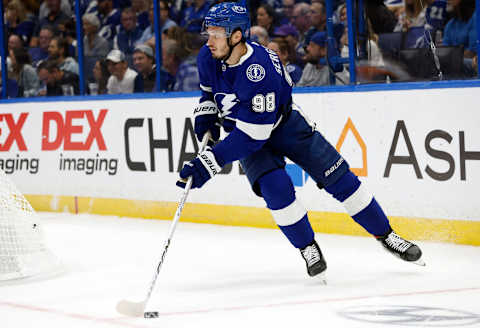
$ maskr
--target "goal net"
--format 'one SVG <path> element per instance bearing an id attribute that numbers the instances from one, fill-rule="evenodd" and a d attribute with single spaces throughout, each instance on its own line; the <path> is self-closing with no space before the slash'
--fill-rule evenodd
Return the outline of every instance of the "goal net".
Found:
<path id="1" fill-rule="evenodd" d="M 59 261 L 46 247 L 41 227 L 38 216 L 29 203 L 2 170 L 0 170 L 0 280 L 6 280 L 27 277 L 52 272 L 59 266 Z"/>

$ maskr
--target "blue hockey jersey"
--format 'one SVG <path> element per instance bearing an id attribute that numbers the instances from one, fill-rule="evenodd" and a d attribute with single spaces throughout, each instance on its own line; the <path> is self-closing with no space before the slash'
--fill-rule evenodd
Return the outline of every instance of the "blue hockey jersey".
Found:
<path id="1" fill-rule="evenodd" d="M 201 101 L 210 100 L 215 102 L 219 110 L 223 128 L 229 135 L 212 149 L 220 166 L 245 157 L 260 149 L 270 136 L 271 132 L 281 120 L 283 114 L 290 110 L 292 99 L 291 93 L 293 84 L 289 75 L 275 52 L 262 46 L 255 42 L 246 42 L 247 52 L 236 65 L 229 65 L 213 58 L 209 49 L 206 45 L 202 47 L 197 58 L 202 96 Z"/>
<path id="2" fill-rule="evenodd" d="M 426 20 L 427 24 L 425 26 L 426 29 L 435 30 L 443 30 L 444 27 L 447 21 L 447 0 L 435 0 L 426 10 Z"/>

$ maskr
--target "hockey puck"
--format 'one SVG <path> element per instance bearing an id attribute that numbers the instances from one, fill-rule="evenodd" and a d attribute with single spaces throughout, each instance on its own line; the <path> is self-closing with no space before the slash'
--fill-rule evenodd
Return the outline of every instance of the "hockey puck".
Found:
<path id="1" fill-rule="evenodd" d="M 151 312 L 144 312 L 144 318 L 157 318 L 159 317 L 159 313 L 155 311 Z"/>

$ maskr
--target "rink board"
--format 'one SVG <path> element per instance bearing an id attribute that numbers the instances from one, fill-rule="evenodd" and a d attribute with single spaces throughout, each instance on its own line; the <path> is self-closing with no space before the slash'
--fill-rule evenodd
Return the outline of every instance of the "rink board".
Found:
<path id="1" fill-rule="evenodd" d="M 159 98 L 150 99 L 95 100 L 84 97 L 82 101 L 66 101 L 0 104 L 0 164 L 37 210 L 82 212 L 127 216 L 168 219 L 172 217 L 181 192 L 175 185 L 178 171 L 184 161 L 190 159 L 198 146 L 193 134 L 191 114 L 198 97 Z M 480 211 L 476 195 L 480 179 L 480 114 L 476 109 L 479 87 L 467 88 L 294 94 L 294 100 L 317 127 L 350 163 L 352 169 L 375 195 L 392 221 L 395 228 L 410 238 L 438 240 L 467 244 L 480 245 Z M 199 191 L 191 191 L 183 217 L 186 221 L 264 227 L 275 227 L 262 199 L 254 194 L 236 162 Z M 318 190 L 314 182 L 298 166 L 288 163 L 287 168 L 296 187 L 298 197 L 309 211 L 315 230 L 320 232 L 350 234 L 365 234 L 347 216 L 343 208 L 326 193 Z"/>
<path id="2" fill-rule="evenodd" d="M 92 213 L 104 215 L 114 215 L 124 217 L 137 217 L 149 219 L 156 219 L 171 220 L 177 208 L 177 202 L 140 201 L 121 199 L 109 199 L 63 196 L 59 197 L 32 195 L 27 195 L 28 199 L 37 210 L 76 213 Z M 437 241 L 480 246 L 480 221 L 433 219 L 389 216 L 390 222 L 397 232 L 408 239 Z M 264 208 L 193 203 L 188 202 L 183 209 L 181 221 L 188 222 L 264 228 L 277 228 L 268 210 Z M 309 219 L 315 232 L 351 235 L 370 236 L 345 213 L 309 211 Z"/>

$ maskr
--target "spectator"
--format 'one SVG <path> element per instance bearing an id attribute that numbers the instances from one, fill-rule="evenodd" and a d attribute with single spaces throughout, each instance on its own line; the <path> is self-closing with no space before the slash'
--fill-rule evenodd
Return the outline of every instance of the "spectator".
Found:
<path id="1" fill-rule="evenodd" d="M 271 7 L 272 7 L 275 12 L 281 13 L 282 5 L 282 0 L 260 0 L 261 4 L 267 4 Z"/>
<path id="2" fill-rule="evenodd" d="M 404 9 L 399 15 L 397 23 L 394 29 L 394 32 L 407 31 L 411 27 L 421 27 L 425 26 L 426 22 L 426 9 L 427 7 L 423 5 L 424 0 L 404 0 Z"/>
<path id="3" fill-rule="evenodd" d="M 384 60 L 382 53 L 378 45 L 378 35 L 374 33 L 369 20 L 367 18 L 367 24 L 366 57 L 364 60 L 356 60 L 356 77 L 357 83 L 368 82 L 383 82 L 389 79 L 392 80 L 398 80 L 403 78 L 402 76 L 406 73 L 401 70 L 394 64 L 388 60 Z M 341 57 L 345 58 L 349 57 L 348 38 L 348 28 L 346 28 L 340 42 L 341 52 Z M 345 67 L 349 67 L 348 63 L 343 66 Z M 409 78 L 408 76 L 404 78 Z"/>
<path id="4" fill-rule="evenodd" d="M 39 90 L 37 94 L 39 96 L 47 96 L 47 88 L 49 73 L 47 67 L 47 65 L 48 61 L 40 61 L 36 69 L 37 71 L 37 75 L 39 79 L 40 85 Z"/>
<path id="5" fill-rule="evenodd" d="M 11 34 L 8 39 L 8 50 L 15 49 L 19 49 L 24 48 L 24 44 L 21 37 L 15 34 Z"/>
<path id="6" fill-rule="evenodd" d="M 334 14 L 333 21 L 336 23 L 341 23 L 345 25 L 343 26 L 347 26 L 347 11 L 346 4 L 341 4 L 337 9 Z"/>
<path id="7" fill-rule="evenodd" d="M 59 70 L 68 71 L 78 75 L 79 70 L 78 65 L 74 58 L 68 56 L 68 49 L 69 45 L 65 39 L 60 37 L 53 37 L 49 45 L 48 49 L 49 55 L 48 59 L 55 60 L 59 66 L 58 68 Z"/>
<path id="8" fill-rule="evenodd" d="M 369 66 L 378 67 L 382 67 L 385 65 L 384 60 L 382 54 L 378 45 L 378 35 L 373 32 L 371 25 L 369 20 L 367 20 L 367 42 L 366 46 L 367 54 L 367 62 L 362 64 L 366 64 Z M 341 54 L 342 57 L 349 57 L 348 40 L 348 28 L 346 28 L 340 42 Z"/>
<path id="9" fill-rule="evenodd" d="M 311 11 L 311 26 L 306 34 L 305 41 L 306 44 L 309 44 L 310 38 L 317 32 L 322 31 L 326 31 L 326 10 L 324 2 L 318 1 L 320 2 L 313 2 L 310 7 Z"/>
<path id="10" fill-rule="evenodd" d="M 310 28 L 307 32 L 305 38 L 305 44 L 309 43 L 311 37 L 317 32 L 322 31 L 326 31 L 326 20 L 327 22 L 326 8 L 324 0 L 318 0 L 311 3 L 311 22 L 312 26 Z M 333 35 L 338 45 L 343 33 L 344 29 L 344 25 L 341 23 L 333 23 Z"/>
<path id="11" fill-rule="evenodd" d="M 22 2 L 18 0 L 13 0 L 8 3 L 5 9 L 5 24 L 7 35 L 14 34 L 20 36 L 24 44 L 28 44 L 32 35 L 34 31 L 35 23 L 31 20 L 27 18 L 27 14 L 26 9 Z"/>
<path id="12" fill-rule="evenodd" d="M 268 44 L 268 48 L 276 52 L 280 60 L 285 67 L 286 70 L 295 84 L 300 80 L 302 74 L 302 70 L 300 66 L 293 64 L 289 62 L 289 58 L 293 57 L 294 50 L 285 39 L 281 38 L 275 38 Z"/>
<path id="13" fill-rule="evenodd" d="M 143 92 L 143 80 L 139 74 L 133 70 L 129 68 L 125 56 L 121 50 L 113 49 L 106 58 L 108 70 L 111 75 L 108 80 L 107 85 L 107 90 L 108 94 L 121 94 L 137 92 Z"/>
<path id="14" fill-rule="evenodd" d="M 6 92 L 7 98 L 16 98 L 18 94 L 18 86 L 17 82 L 9 77 L 7 77 L 7 81 L 6 86 L 7 90 Z M 4 84 L 2 80 L 2 67 L 1 62 L 2 64 L 2 59 L 0 56 L 0 94 L 1 94 Z M 7 71 L 10 71 L 11 62 L 10 57 L 7 57 Z"/>
<path id="15" fill-rule="evenodd" d="M 183 39 L 186 32 L 187 31 L 183 28 L 177 25 L 178 26 L 174 26 L 165 31 L 165 33 L 164 33 L 167 39 L 170 39 L 179 41 Z"/>
<path id="16" fill-rule="evenodd" d="M 46 62 L 41 64 L 37 69 L 39 75 L 41 79 L 43 79 L 47 86 L 46 93 L 47 96 L 75 95 L 79 95 L 79 79 L 78 75 L 71 72 L 60 69 L 57 61 L 51 59 Z M 46 74 L 40 71 L 46 70 Z M 43 93 L 38 94 L 42 95 Z"/>
<path id="17" fill-rule="evenodd" d="M 133 60 L 134 66 L 136 70 L 141 76 L 143 80 L 144 92 L 150 92 L 155 91 L 154 88 L 156 80 L 156 70 L 155 59 L 153 51 L 151 47 L 147 45 L 142 44 L 137 46 L 134 51 L 133 56 Z"/>
<path id="18" fill-rule="evenodd" d="M 293 24 L 293 11 L 295 3 L 295 0 L 283 0 L 282 3 L 282 12 L 288 22 L 288 24 Z"/>
<path id="19" fill-rule="evenodd" d="M 80 13 L 83 18 L 83 15 L 92 13 L 97 15 L 98 17 L 98 2 L 95 0 L 79 0 L 80 2 Z"/>
<path id="20" fill-rule="evenodd" d="M 293 52 L 289 52 L 289 56 L 288 61 L 293 64 L 297 64 L 303 66 L 303 62 L 302 58 L 304 54 L 302 55 L 299 50 L 298 32 L 293 25 L 282 25 L 273 32 L 276 37 L 280 37 L 286 40 L 288 44 L 290 49 L 293 49 Z"/>
<path id="21" fill-rule="evenodd" d="M 64 23 L 69 20 L 70 16 L 66 15 L 61 9 L 60 4 L 60 0 L 46 0 L 45 3 L 48 9 L 48 14 L 44 17 L 40 19 L 38 24 L 36 28 L 35 35 L 38 36 L 40 30 L 46 25 L 50 25 L 58 29 L 59 25 Z M 38 39 L 36 39 L 34 43 L 35 47 L 37 45 Z"/>
<path id="22" fill-rule="evenodd" d="M 85 14 L 82 18 L 84 34 L 84 55 L 91 57 L 105 57 L 110 50 L 110 48 L 107 40 L 97 34 L 100 27 L 100 21 L 95 14 Z"/>
<path id="23" fill-rule="evenodd" d="M 433 36 L 438 30 L 443 31 L 445 25 L 447 21 L 447 0 L 429 0 L 428 3 L 432 3 L 426 8 L 426 19 L 427 25 L 426 23 L 425 29 L 429 30 Z"/>
<path id="24" fill-rule="evenodd" d="M 132 5 L 131 7 L 134 12 L 135 12 L 137 19 L 137 24 L 142 31 L 146 29 L 149 25 L 149 15 L 148 10 L 149 8 L 147 3 L 146 0 L 133 0 L 131 1 Z"/>
<path id="25" fill-rule="evenodd" d="M 76 45 L 77 43 L 76 38 L 77 40 L 76 31 L 76 26 L 75 19 L 73 18 L 68 19 L 64 24 L 60 24 L 58 28 L 59 33 L 58 34 L 63 37 L 66 41 L 68 45 L 67 50 L 68 48 L 67 57 L 69 56 L 76 57 L 77 55 Z"/>
<path id="26" fill-rule="evenodd" d="M 168 0 L 161 0 L 158 2 L 160 14 L 159 18 L 160 32 L 162 36 L 168 28 L 178 25 L 174 21 L 169 18 L 169 12 L 170 8 Z M 152 2 L 149 11 L 149 20 L 150 24 L 144 31 L 138 43 L 147 43 L 154 48 L 155 43 L 154 26 L 154 7 Z"/>
<path id="27" fill-rule="evenodd" d="M 293 20 L 293 24 L 299 33 L 299 44 L 297 50 L 300 54 L 304 55 L 305 53 L 304 49 L 306 46 L 305 39 L 305 35 L 307 31 L 311 26 L 311 13 L 310 6 L 306 3 L 302 2 L 298 3 L 294 6 L 293 17 L 292 15 Z"/>
<path id="28" fill-rule="evenodd" d="M 189 53 L 185 44 L 186 36 L 186 30 L 183 28 L 179 26 L 175 26 L 165 31 L 167 32 L 166 33 L 162 38 L 162 42 L 163 42 L 168 39 L 176 41 L 178 46 L 176 48 L 177 53 L 177 57 L 181 59 L 182 60 L 188 56 L 189 56 Z"/>
<path id="29" fill-rule="evenodd" d="M 18 87 L 18 97 L 32 97 L 37 96 L 38 91 L 39 87 L 39 80 L 37 74 L 35 70 L 30 64 L 30 58 L 26 50 L 22 47 L 23 48 L 9 50 L 9 55 L 11 59 L 12 67 L 12 77 L 17 81 Z"/>
<path id="30" fill-rule="evenodd" d="M 464 46 L 464 57 L 470 59 L 474 57 L 477 51 L 476 48 L 476 40 L 477 36 L 476 31 L 476 24 L 475 20 L 476 16 L 475 11 L 475 0 L 453 0 L 451 1 L 453 12 L 453 16 L 447 23 L 444 30 L 443 40 L 443 44 L 449 46 Z"/>
<path id="31" fill-rule="evenodd" d="M 38 47 L 33 47 L 29 49 L 29 53 L 31 57 L 32 62 L 35 67 L 38 65 L 39 61 L 44 60 L 49 56 L 48 50 L 49 44 L 54 35 L 54 31 L 52 27 L 46 24 L 40 31 L 38 37 Z"/>
<path id="32" fill-rule="evenodd" d="M 174 91 L 192 91 L 199 90 L 200 83 L 199 78 L 198 69 L 196 61 L 197 56 L 202 44 L 198 35 L 199 34 L 187 33 L 184 41 L 181 45 L 182 47 L 186 47 L 190 54 L 180 63 L 176 75 L 176 79 L 174 87 Z"/>
<path id="33" fill-rule="evenodd" d="M 93 78 L 97 86 L 97 94 L 106 94 L 107 92 L 107 82 L 110 76 L 110 74 L 108 69 L 106 60 L 97 60 L 94 66 L 93 71 Z M 91 95 L 92 94 L 92 90 L 90 90 Z"/>
<path id="34" fill-rule="evenodd" d="M 326 45 L 327 36 L 326 32 L 321 31 L 314 34 L 311 39 L 309 45 L 308 43 L 306 54 L 304 59 L 307 63 L 304 68 L 302 75 L 297 85 L 300 86 L 320 86 L 329 84 L 329 71 L 328 67 L 320 64 L 319 61 L 321 58 L 325 58 L 327 52 Z"/>
<path id="35" fill-rule="evenodd" d="M 37 24 L 38 20 L 38 15 L 40 4 L 37 0 L 20 0 L 24 6 L 25 8 L 26 16 L 26 20 L 33 22 L 34 26 L 34 31 L 35 29 L 35 25 Z"/>
<path id="36" fill-rule="evenodd" d="M 160 87 L 162 91 L 172 91 L 175 83 L 175 77 L 177 73 L 181 60 L 179 56 L 178 45 L 177 41 L 171 39 L 167 39 L 162 42 L 162 71 L 164 72 L 163 79 L 164 85 Z"/>
<path id="37" fill-rule="evenodd" d="M 84 34 L 84 46 L 85 66 L 85 70 L 87 73 L 87 80 L 91 79 L 91 73 L 94 65 L 97 60 L 105 58 L 110 50 L 110 46 L 107 40 L 97 34 L 100 27 L 100 21 L 95 14 L 85 14 L 82 18 Z"/>
<path id="38" fill-rule="evenodd" d="M 52 6 L 55 7 L 57 1 L 46 0 L 44 1 L 43 1 L 39 8 L 39 13 L 38 17 L 40 21 L 41 20 L 49 16 L 51 9 L 50 9 Z M 69 0 L 61 0 L 60 2 L 59 0 L 60 6 L 60 11 L 64 13 L 67 17 L 69 17 L 73 15 L 72 8 L 70 4 Z"/>
<path id="39" fill-rule="evenodd" d="M 180 22 L 180 26 L 185 28 L 188 32 L 195 33 L 200 33 L 202 28 L 202 24 L 203 20 L 207 13 L 210 7 L 210 3 L 205 0 L 193 0 L 192 4 L 188 7 L 184 9 L 182 17 L 183 17 Z"/>
<path id="40" fill-rule="evenodd" d="M 388 9 L 384 3 L 384 0 L 368 0 L 364 2 L 365 6 L 365 12 L 367 17 L 371 22 L 373 31 L 377 34 L 394 32 L 393 31 L 397 23 L 397 19 L 394 13 Z"/>
<path id="41" fill-rule="evenodd" d="M 134 12 L 131 8 L 127 8 L 122 11 L 121 18 L 121 25 L 114 39 L 113 49 L 119 50 L 123 52 L 129 64 L 132 62 L 132 58 L 134 49 L 137 44 L 139 44 L 140 37 L 142 36 L 142 32 L 136 23 L 136 16 Z"/>
<path id="42" fill-rule="evenodd" d="M 97 0 L 98 4 L 98 11 L 99 17 L 101 21 L 101 28 L 98 34 L 110 42 L 112 43 L 117 31 L 117 28 L 120 24 L 121 17 L 121 13 L 118 9 L 114 8 L 113 0 Z"/>
<path id="43" fill-rule="evenodd" d="M 266 4 L 262 4 L 257 8 L 256 15 L 256 19 L 257 25 L 258 25 L 266 29 L 269 36 L 269 37 L 273 37 L 274 35 L 274 29 L 279 26 L 278 25 L 278 19 L 274 9 L 270 5 Z"/>
<path id="44" fill-rule="evenodd" d="M 453 16 L 447 23 L 444 30 L 443 40 L 443 44 L 447 46 L 463 46 L 464 50 L 464 75 L 468 78 L 477 77 L 477 72 L 473 59 L 477 54 L 477 48 L 476 41 L 477 37 L 476 28 L 475 0 L 453 0 L 451 3 L 453 12 Z"/>
<path id="45" fill-rule="evenodd" d="M 256 25 L 257 26 L 252 26 L 250 29 L 250 36 L 251 40 L 257 42 L 263 46 L 267 46 L 270 40 L 267 30 L 264 27 Z"/>

